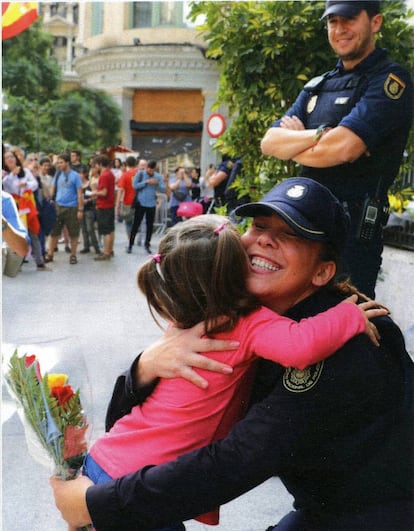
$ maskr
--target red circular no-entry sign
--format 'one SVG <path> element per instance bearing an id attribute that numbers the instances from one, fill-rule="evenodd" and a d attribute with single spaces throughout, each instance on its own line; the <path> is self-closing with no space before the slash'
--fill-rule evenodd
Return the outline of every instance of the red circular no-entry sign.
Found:
<path id="1" fill-rule="evenodd" d="M 225 119 L 222 115 L 218 113 L 214 113 L 208 118 L 207 125 L 207 131 L 210 137 L 216 138 L 223 134 L 225 130 L 226 126 Z"/>

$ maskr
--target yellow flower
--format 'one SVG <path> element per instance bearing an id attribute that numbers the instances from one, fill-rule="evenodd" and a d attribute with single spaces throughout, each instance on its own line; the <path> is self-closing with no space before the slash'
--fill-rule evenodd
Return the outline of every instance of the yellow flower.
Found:
<path id="1" fill-rule="evenodd" d="M 69 377 L 65 374 L 48 374 L 47 377 L 47 382 L 49 389 L 52 389 L 53 387 L 62 386 L 67 382 L 68 378 Z"/>

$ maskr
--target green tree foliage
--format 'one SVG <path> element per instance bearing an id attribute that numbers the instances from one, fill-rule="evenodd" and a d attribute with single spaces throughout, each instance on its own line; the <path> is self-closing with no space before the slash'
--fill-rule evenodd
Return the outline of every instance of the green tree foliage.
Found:
<path id="1" fill-rule="evenodd" d="M 80 89 L 65 93 L 63 97 L 53 104 L 53 115 L 54 123 L 59 135 L 72 149 L 79 148 L 87 148 L 91 151 L 96 151 L 119 142 L 119 133 L 121 126 L 120 109 L 109 95 L 101 91 L 97 91 L 84 88 Z"/>
<path id="2" fill-rule="evenodd" d="M 109 146 L 118 143 L 121 126 L 121 110 L 110 96 L 102 92 L 83 88 L 66 92 L 61 91 L 61 74 L 59 66 L 51 54 L 52 48 L 52 36 L 41 30 L 41 22 L 37 22 L 27 30 L 13 38 L 3 42 L 3 60 L 2 67 L 4 102 L 7 106 L 3 108 L 3 140 L 14 145 L 24 146 L 30 151 L 59 152 L 65 149 L 79 149 L 93 152 Z"/>
<path id="3" fill-rule="evenodd" d="M 215 145 L 220 152 L 243 156 L 244 169 L 238 184 L 242 195 L 254 185 L 258 197 L 285 176 L 297 174 L 298 168 L 294 163 L 261 156 L 260 140 L 273 121 L 284 114 L 309 79 L 333 68 L 337 60 L 327 41 L 325 23 L 320 20 L 325 5 L 325 1 L 278 1 L 258 2 L 193 2 L 192 7 L 192 17 L 204 15 L 205 23 L 199 28 L 209 45 L 207 53 L 208 58 L 217 60 L 221 73 L 219 91 L 216 108 L 221 104 L 227 105 L 233 122 Z M 378 44 L 387 48 L 392 58 L 411 68 L 414 66 L 414 56 L 412 46 L 413 32 L 407 22 L 407 8 L 402 0 L 388 0 L 384 8 L 384 23 Z"/>
<path id="4" fill-rule="evenodd" d="M 36 101 L 40 103 L 44 103 L 57 96 L 61 78 L 59 66 L 50 54 L 52 43 L 52 36 L 40 30 L 40 22 L 37 22 L 27 30 L 13 38 L 5 40 L 2 44 L 3 52 L 2 72 L 3 88 L 11 95 L 31 101 Z"/>

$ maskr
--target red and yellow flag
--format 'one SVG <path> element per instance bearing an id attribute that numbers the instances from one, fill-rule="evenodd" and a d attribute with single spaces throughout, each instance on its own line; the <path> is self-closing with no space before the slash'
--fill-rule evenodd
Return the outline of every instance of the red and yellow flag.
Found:
<path id="1" fill-rule="evenodd" d="M 28 28 L 32 23 L 36 21 L 38 17 L 37 6 L 37 2 L 2 2 L 2 41 L 16 36 Z"/>

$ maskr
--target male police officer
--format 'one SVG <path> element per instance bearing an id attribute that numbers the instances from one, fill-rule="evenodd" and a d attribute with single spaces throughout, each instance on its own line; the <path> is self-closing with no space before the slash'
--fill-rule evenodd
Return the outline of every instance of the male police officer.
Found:
<path id="1" fill-rule="evenodd" d="M 327 17 L 328 38 L 331 46 L 340 58 L 335 69 L 309 81 L 285 116 L 275 122 L 265 135 L 261 144 L 263 154 L 277 157 L 284 160 L 292 159 L 302 165 L 302 175 L 318 181 L 328 187 L 343 203 L 351 216 L 352 230 L 344 258 L 344 268 L 358 288 L 369 296 L 374 297 L 375 283 L 380 266 L 383 246 L 381 225 L 386 223 L 387 191 L 397 174 L 413 118 L 413 86 L 408 71 L 387 58 L 386 50 L 375 47 L 375 36 L 380 31 L 382 20 L 379 1 L 348 1 L 327 1 L 323 18 Z"/>

